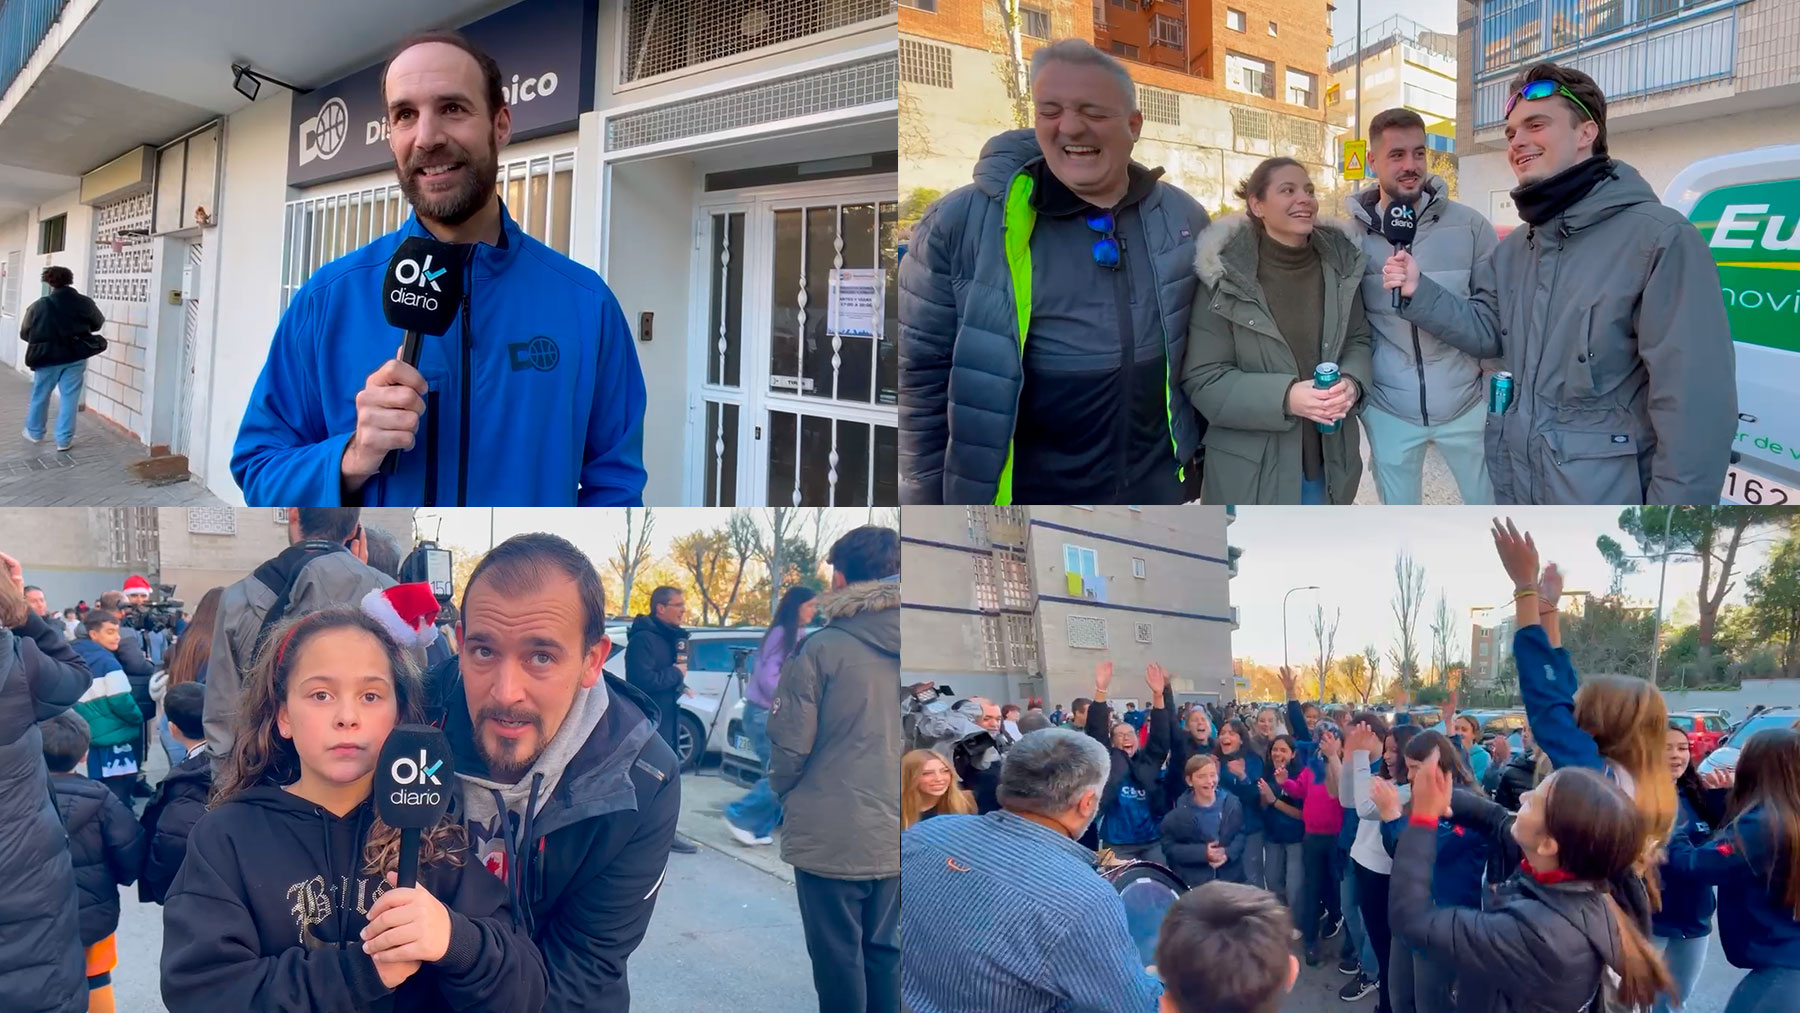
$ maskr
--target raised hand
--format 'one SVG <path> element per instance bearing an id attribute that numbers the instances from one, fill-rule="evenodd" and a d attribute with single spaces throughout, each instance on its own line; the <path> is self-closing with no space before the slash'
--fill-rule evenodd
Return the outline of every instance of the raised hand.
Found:
<path id="1" fill-rule="evenodd" d="M 1114 666 L 1112 661 L 1108 660 L 1099 662 L 1096 666 L 1095 683 L 1098 691 L 1103 694 L 1109 690 L 1114 674 Z"/>
<path id="2" fill-rule="evenodd" d="M 1510 518 L 1503 522 L 1497 518 L 1493 521 L 1492 531 L 1496 550 L 1504 567 L 1517 590 L 1532 587 L 1539 574 L 1537 549 L 1529 533 L 1520 533 Z"/>
<path id="3" fill-rule="evenodd" d="M 1288 699 L 1292 700 L 1297 698 L 1296 686 L 1297 678 L 1296 674 L 1287 666 L 1282 666 L 1279 671 L 1279 677 Z"/>
<path id="4" fill-rule="evenodd" d="M 1146 681 L 1151 691 L 1153 699 L 1152 706 L 1160 706 L 1164 691 L 1169 683 L 1169 675 L 1166 669 L 1154 662 L 1150 662 L 1146 668 Z"/>
<path id="5" fill-rule="evenodd" d="M 1557 608 L 1564 584 L 1564 578 L 1556 564 L 1552 562 L 1544 567 L 1538 583 L 1539 611 L 1545 613 L 1553 611 Z"/>
<path id="6" fill-rule="evenodd" d="M 1365 725 L 1353 724 L 1348 734 L 1347 745 L 1353 751 L 1363 751 L 1373 756 L 1382 752 L 1380 738 L 1369 728 Z"/>
<path id="7" fill-rule="evenodd" d="M 1413 812 L 1435 815 L 1447 815 L 1450 809 L 1451 791 L 1450 775 L 1441 768 L 1438 749 L 1434 748 L 1411 778 Z"/>

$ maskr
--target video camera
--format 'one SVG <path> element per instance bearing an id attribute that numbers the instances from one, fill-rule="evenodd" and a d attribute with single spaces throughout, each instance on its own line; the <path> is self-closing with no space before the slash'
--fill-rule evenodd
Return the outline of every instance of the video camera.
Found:
<path id="1" fill-rule="evenodd" d="M 176 586 L 172 584 L 157 584 L 150 600 L 142 605 L 125 603 L 121 607 L 120 626 L 143 632 L 150 632 L 158 630 L 173 632 L 179 621 L 179 613 L 185 609 L 185 602 L 172 596 Z"/>

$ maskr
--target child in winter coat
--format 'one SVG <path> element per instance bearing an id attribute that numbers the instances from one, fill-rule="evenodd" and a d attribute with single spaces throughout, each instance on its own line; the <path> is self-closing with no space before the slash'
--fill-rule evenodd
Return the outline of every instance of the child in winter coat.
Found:
<path id="1" fill-rule="evenodd" d="M 222 770 L 213 808 L 195 825 L 165 904 L 161 990 L 170 1011 L 227 1009 L 536 1010 L 546 998 L 546 976 L 539 949 L 515 922 L 505 883 L 469 857 L 461 826 L 449 817 L 423 832 L 417 887 L 396 886 L 400 833 L 377 817 L 371 794 L 377 757 L 394 725 L 422 717 L 421 687 L 409 656 L 378 620 L 353 609 L 335 608 L 305 615 L 272 631 L 244 688 L 232 754 Z"/>
<path id="2" fill-rule="evenodd" d="M 1219 761 L 1208 752 L 1190 757 L 1185 766 L 1189 791 L 1182 796 L 1160 823 L 1163 852 L 1171 869 L 1190 887 L 1213 881 L 1242 882 L 1242 857 L 1245 841 L 1242 803 L 1234 795 L 1220 791 Z"/>
<path id="3" fill-rule="evenodd" d="M 1261 779 L 1263 759 L 1249 748 L 1250 737 L 1242 720 L 1234 718 L 1221 723 L 1215 744 L 1217 757 L 1220 763 L 1220 789 L 1238 798 L 1242 810 L 1245 836 L 1241 866 L 1242 882 L 1259 889 L 1264 885 L 1263 855 L 1264 847 L 1264 820 L 1258 785 Z"/>
<path id="4" fill-rule="evenodd" d="M 120 914 L 119 887 L 133 883 L 141 863 L 144 837 L 131 811 L 109 788 L 78 773 L 87 755 L 89 735 L 85 721 L 71 710 L 40 723 L 45 761 L 58 810 L 66 829 L 80 902 L 80 939 L 85 951 L 90 1013 L 112 1013 L 115 1007 L 110 973 L 117 964 L 116 933 Z"/>
<path id="5" fill-rule="evenodd" d="M 93 673 L 93 683 L 74 708 L 88 724 L 91 738 L 87 762 L 87 776 L 113 790 L 128 807 L 132 801 L 132 789 L 137 780 L 141 758 L 136 751 L 145 720 L 128 677 L 117 653 L 122 638 L 118 614 L 95 608 L 82 618 L 90 637 L 76 641 L 71 645 Z"/>
<path id="6" fill-rule="evenodd" d="M 1455 975 L 1458 1013 L 1508 1013 L 1526 1010 L 1599 1010 L 1610 997 L 1630 1007 L 1645 1006 L 1675 985 L 1648 938 L 1612 897 L 1612 883 L 1629 872 L 1643 850 L 1646 830 L 1632 802 L 1599 773 L 1583 768 L 1560 769 L 1526 797 L 1516 818 L 1472 792 L 1457 792 L 1458 810 L 1467 802 L 1497 813 L 1510 847 L 1521 856 L 1520 871 L 1498 889 L 1486 909 L 1440 905 L 1432 900 L 1441 815 L 1451 810 L 1452 780 L 1435 751 L 1412 775 L 1411 815 L 1399 841 L 1392 872 L 1390 908 L 1395 936 Z M 1391 806 L 1394 791 L 1383 782 L 1373 789 Z"/>
<path id="7" fill-rule="evenodd" d="M 139 900 L 162 904 L 185 856 L 189 836 L 195 823 L 205 814 L 211 789 L 211 757 L 206 748 L 203 719 L 204 685 L 190 682 L 171 686 L 162 700 L 170 734 L 187 756 L 159 784 L 140 821 L 148 840 L 143 870 L 139 880 Z"/>
<path id="8" fill-rule="evenodd" d="M 1112 765 L 1102 796 L 1098 830 L 1103 845 L 1121 859 L 1141 859 L 1162 864 L 1158 822 L 1162 814 L 1161 770 L 1169 754 L 1170 722 L 1174 707 L 1166 670 L 1154 663 L 1147 666 L 1146 681 L 1158 705 L 1148 712 L 1149 742 L 1143 746 L 1129 724 L 1110 725 L 1111 712 L 1105 701 L 1113 674 L 1111 661 L 1097 665 L 1095 698 L 1088 708 L 1085 732 L 1109 747 Z"/>

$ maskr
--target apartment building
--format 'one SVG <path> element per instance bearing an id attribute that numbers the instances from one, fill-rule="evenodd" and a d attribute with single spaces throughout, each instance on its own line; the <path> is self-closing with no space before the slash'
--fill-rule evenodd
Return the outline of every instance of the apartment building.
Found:
<path id="1" fill-rule="evenodd" d="M 951 685 L 959 696 L 983 695 L 1000 701 L 1042 699 L 1048 707 L 1090 694 L 1096 662 L 1113 661 L 1116 673 L 1112 696 L 1120 700 L 1148 701 L 1145 667 L 1152 660 L 1169 668 L 1179 700 L 1223 700 L 1234 696 L 1230 643 L 1237 612 L 1228 602 L 1233 565 L 1226 543 L 1227 516 L 1223 511 L 1180 507 L 909 507 L 902 539 L 903 569 L 907 576 L 902 618 L 905 682 L 931 681 Z"/>
<path id="2" fill-rule="evenodd" d="M 1508 192 L 1517 185 L 1505 155 L 1504 112 L 1512 79 L 1535 62 L 1550 61 L 1574 66 L 1593 76 L 1608 98 L 1608 139 L 1610 154 L 1634 166 L 1659 193 L 1691 162 L 1724 153 L 1768 145 L 1800 142 L 1800 119 L 1793 112 L 1800 99 L 1800 4 L 1790 0 L 1459 0 L 1458 66 L 1460 79 L 1457 144 L 1463 199 L 1488 213 L 1498 227 L 1520 225 Z"/>
<path id="3" fill-rule="evenodd" d="M 104 591 L 121 589 L 127 576 L 141 574 L 155 584 L 169 584 L 191 612 L 208 589 L 236 582 L 288 546 L 287 509 L 218 508 L 87 507 L 11 511 L 0 548 L 21 561 L 27 583 L 43 587 L 51 607 L 59 610 L 84 600 L 91 604 Z M 363 508 L 361 522 L 391 534 L 407 552 L 414 543 L 412 508 Z"/>
<path id="4" fill-rule="evenodd" d="M 1364 30 L 1360 39 L 1347 39 L 1332 47 L 1329 56 L 1326 110 L 1329 127 L 1335 139 L 1368 137 L 1368 123 L 1381 111 L 1391 108 L 1407 108 L 1419 114 L 1426 123 L 1428 158 L 1433 170 L 1454 181 L 1457 98 L 1457 42 L 1455 34 L 1431 31 L 1411 19 L 1396 15 Z M 1359 90 L 1361 95 L 1360 124 L 1357 119 Z"/>
<path id="5" fill-rule="evenodd" d="M 1166 169 L 1164 180 L 1189 191 L 1209 209 L 1236 203 L 1229 193 L 1262 158 L 1281 154 L 1301 160 L 1322 182 L 1336 162 L 1326 138 L 1323 89 L 1330 37 L 1328 4 L 1313 0 L 1036 0 L 1020 4 L 1019 46 L 1023 61 L 1048 41 L 1080 37 L 1124 60 L 1136 83 L 1145 125 L 1134 155 L 1141 163 Z M 980 148 L 992 135 L 1030 123 L 1015 117 L 1010 36 L 999 5 L 979 0 L 901 0 L 901 89 L 900 146 L 907 191 L 945 192 L 968 183 Z"/>

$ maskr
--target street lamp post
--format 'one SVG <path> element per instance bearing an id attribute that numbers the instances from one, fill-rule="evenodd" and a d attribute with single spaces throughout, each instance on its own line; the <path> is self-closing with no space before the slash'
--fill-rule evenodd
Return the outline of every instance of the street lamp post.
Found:
<path id="1" fill-rule="evenodd" d="M 1318 586 L 1314 585 L 1291 588 L 1284 596 L 1283 611 L 1284 648 L 1283 659 L 1283 668 L 1289 668 L 1288 641 L 1288 627 L 1287 623 L 1288 613 L 1288 601 L 1293 593 L 1303 590 L 1319 590 Z"/>
<path id="2" fill-rule="evenodd" d="M 1673 515 L 1676 509 L 1672 506 L 1667 508 L 1659 582 L 1659 593 L 1653 633 L 1653 650 L 1649 668 L 1650 670 L 1649 680 L 1653 688 L 1657 685 L 1657 675 L 1660 651 L 1661 621 L 1664 596 L 1666 589 L 1666 576 Z"/>

